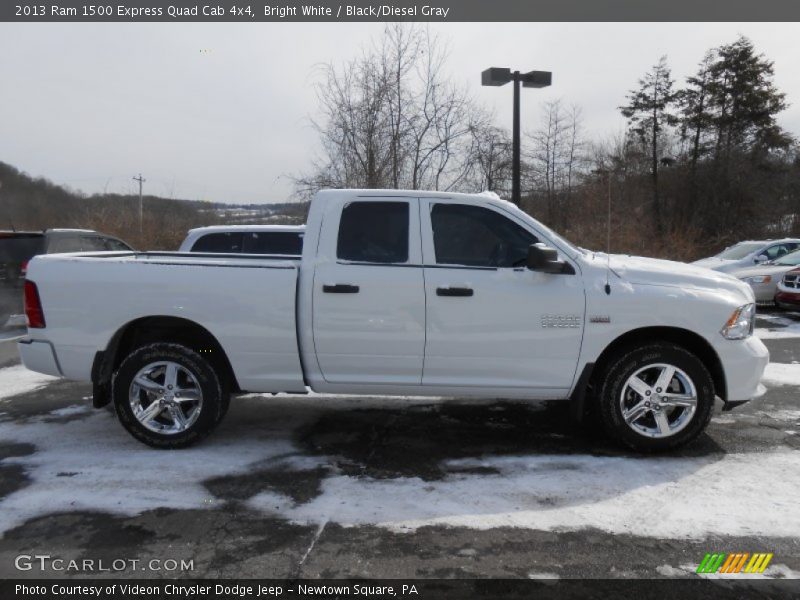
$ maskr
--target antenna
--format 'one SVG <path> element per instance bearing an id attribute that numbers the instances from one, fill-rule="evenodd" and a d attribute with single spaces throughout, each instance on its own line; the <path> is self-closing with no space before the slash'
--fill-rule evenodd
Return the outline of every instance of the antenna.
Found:
<path id="1" fill-rule="evenodd" d="M 609 170 L 607 174 L 608 187 L 607 204 L 607 265 L 605 291 L 607 295 L 610 295 L 611 290 L 609 281 L 610 265 L 610 251 L 611 229 L 611 174 Z"/>
<path id="2" fill-rule="evenodd" d="M 599 167 L 592 170 L 593 174 L 605 177 L 607 182 L 607 240 L 606 255 L 607 259 L 606 282 L 604 288 L 606 294 L 610 295 L 611 291 L 609 278 L 610 268 L 610 252 L 611 230 L 611 192 L 612 188 L 611 183 L 611 170 L 603 167 Z"/>

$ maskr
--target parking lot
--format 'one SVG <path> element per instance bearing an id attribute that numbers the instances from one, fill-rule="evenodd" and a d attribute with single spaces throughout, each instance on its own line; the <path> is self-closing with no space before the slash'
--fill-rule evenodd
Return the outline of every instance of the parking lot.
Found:
<path id="1" fill-rule="evenodd" d="M 684 451 L 656 457 L 636 456 L 608 443 L 591 425 L 580 427 L 569 420 L 567 403 L 330 397 L 322 396 L 248 396 L 236 399 L 219 430 L 199 446 L 179 451 L 155 451 L 137 443 L 120 427 L 111 411 L 90 408 L 90 387 L 33 374 L 14 364 L 13 344 L 0 342 L 0 576 L 9 577 L 76 575 L 51 569 L 19 571 L 13 565 L 18 554 L 47 554 L 65 559 L 191 560 L 191 569 L 125 567 L 128 576 L 237 577 L 691 577 L 706 552 L 769 552 L 775 555 L 763 578 L 800 578 L 800 315 L 773 313 L 760 316 L 757 331 L 771 350 L 772 362 L 765 376 L 766 394 L 731 413 L 717 412 L 706 434 Z"/>

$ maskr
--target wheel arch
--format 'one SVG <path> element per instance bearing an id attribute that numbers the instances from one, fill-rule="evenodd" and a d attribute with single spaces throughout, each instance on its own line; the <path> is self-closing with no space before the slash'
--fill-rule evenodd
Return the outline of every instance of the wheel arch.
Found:
<path id="1" fill-rule="evenodd" d="M 96 353 L 92 369 L 93 401 L 94 406 L 99 408 L 109 403 L 111 399 L 110 388 L 111 377 L 122 361 L 134 349 L 150 343 L 162 342 L 182 344 L 204 356 L 225 380 L 232 391 L 240 391 L 234 372 L 225 351 L 214 335 L 201 325 L 188 319 L 171 316 L 149 316 L 136 319 L 125 324 L 114 333 L 105 350 Z"/>
<path id="2" fill-rule="evenodd" d="M 673 343 L 695 354 L 709 371 L 714 384 L 715 392 L 723 401 L 727 401 L 727 386 L 722 363 L 716 351 L 708 341 L 697 333 L 681 327 L 655 326 L 635 329 L 620 335 L 607 346 L 593 363 L 588 363 L 579 377 L 577 385 L 570 398 L 573 415 L 580 419 L 584 416 L 587 405 L 590 401 L 599 381 L 600 376 L 605 372 L 614 356 L 624 349 L 650 342 L 668 342 Z"/>

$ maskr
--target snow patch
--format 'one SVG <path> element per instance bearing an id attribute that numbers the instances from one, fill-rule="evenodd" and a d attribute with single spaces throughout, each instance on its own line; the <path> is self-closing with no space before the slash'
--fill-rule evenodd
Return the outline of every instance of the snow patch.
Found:
<path id="1" fill-rule="evenodd" d="M 769 363 L 766 368 L 762 378 L 762 382 L 767 385 L 789 385 L 800 386 L 800 364 Z"/>
<path id="2" fill-rule="evenodd" d="M 676 568 L 666 564 L 659 566 L 655 570 L 661 575 L 667 577 L 684 577 L 687 572 L 687 568 L 683 567 Z"/>
<path id="3" fill-rule="evenodd" d="M 40 389 L 54 382 L 59 380 L 59 378 L 31 371 L 26 368 L 22 365 L 15 365 L 13 366 L 0 369 L 0 400 L 1 400 Z"/>
<path id="4" fill-rule="evenodd" d="M 90 413 L 93 409 L 88 405 L 72 405 L 70 406 L 50 411 L 50 415 L 54 416 L 65 417 L 77 415 Z"/>
<path id="5" fill-rule="evenodd" d="M 530 572 L 526 575 L 529 579 L 542 580 L 556 580 L 561 579 L 559 575 L 555 573 L 545 572 Z"/>
<path id="6" fill-rule="evenodd" d="M 372 524 L 401 532 L 431 525 L 457 526 L 484 530 L 499 527 L 513 527 L 546 530 L 573 530 L 592 527 L 610 532 L 652 537 L 704 538 L 707 534 L 800 536 L 800 514 L 795 509 L 800 480 L 797 452 L 777 452 L 757 455 L 730 454 L 717 461 L 692 458 L 647 458 L 596 457 L 583 455 L 498 457 L 469 461 L 453 461 L 449 464 L 489 466 L 500 472 L 495 475 L 460 474 L 442 481 L 423 481 L 417 478 L 398 478 L 387 480 L 334 476 L 323 480 L 321 495 L 307 503 L 282 511 L 280 515 L 299 523 L 317 523 L 323 518 L 348 526 Z M 649 507 L 660 506 L 661 519 L 634 519 L 635 507 Z M 269 510 L 269 502 L 256 495 L 249 503 L 254 509 Z M 706 507 L 714 505 L 726 497 L 726 510 L 710 514 Z M 768 498 L 763 497 L 763 481 L 772 481 Z M 762 508 L 754 515 L 752 508 L 755 504 Z"/>

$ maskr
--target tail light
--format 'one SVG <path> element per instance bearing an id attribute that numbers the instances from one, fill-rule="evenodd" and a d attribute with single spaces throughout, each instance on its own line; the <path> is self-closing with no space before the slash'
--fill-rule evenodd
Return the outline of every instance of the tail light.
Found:
<path id="1" fill-rule="evenodd" d="M 20 277 L 24 278 L 25 276 L 26 278 L 28 264 L 29 262 L 30 261 L 26 260 L 21 263 L 20 268 Z"/>
<path id="2" fill-rule="evenodd" d="M 28 327 L 31 328 L 46 328 L 44 315 L 37 287 L 33 281 L 26 280 L 24 284 L 24 304 Z"/>

